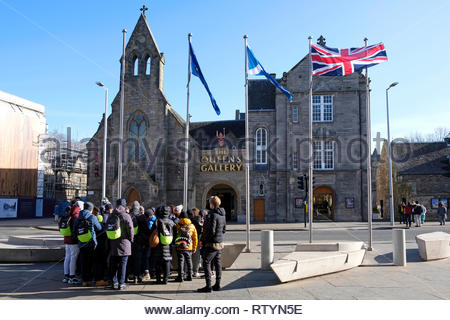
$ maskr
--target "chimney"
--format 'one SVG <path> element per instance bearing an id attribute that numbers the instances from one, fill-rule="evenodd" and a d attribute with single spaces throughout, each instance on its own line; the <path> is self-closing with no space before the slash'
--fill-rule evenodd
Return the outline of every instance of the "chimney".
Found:
<path id="1" fill-rule="evenodd" d="M 240 120 L 240 110 L 238 109 L 236 109 L 235 114 L 235 120 Z"/>

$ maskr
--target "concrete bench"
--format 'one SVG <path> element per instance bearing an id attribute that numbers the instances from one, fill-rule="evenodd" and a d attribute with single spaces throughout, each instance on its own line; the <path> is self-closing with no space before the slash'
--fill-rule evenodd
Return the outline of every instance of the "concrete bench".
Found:
<path id="1" fill-rule="evenodd" d="M 230 268 L 231 266 L 236 260 L 242 251 L 245 247 L 245 244 L 224 243 L 224 249 L 222 250 L 222 254 L 221 259 L 222 269 Z M 176 270 L 178 268 L 178 264 L 176 250 L 177 249 L 173 248 L 172 253 L 172 268 Z M 200 267 L 202 267 L 201 264 Z"/>
<path id="2" fill-rule="evenodd" d="M 285 282 L 307 278 L 350 269 L 358 266 L 362 264 L 365 254 L 365 250 L 363 242 L 356 241 L 354 242 L 324 243 L 304 243 L 298 244 L 295 251 L 276 261 L 271 266 L 271 268 L 281 282 Z"/>
<path id="3" fill-rule="evenodd" d="M 60 261 L 64 258 L 65 254 L 65 250 L 63 246 L 51 246 L 29 245 L 21 245 L 13 244 L 6 242 L 0 242 L 0 263 L 24 263 L 45 262 L 49 262 Z"/>
<path id="4" fill-rule="evenodd" d="M 448 258 L 450 255 L 450 234 L 445 232 L 434 232 L 430 233 L 421 234 L 416 236 L 416 242 L 418 246 L 420 256 L 424 261 L 432 260 Z"/>

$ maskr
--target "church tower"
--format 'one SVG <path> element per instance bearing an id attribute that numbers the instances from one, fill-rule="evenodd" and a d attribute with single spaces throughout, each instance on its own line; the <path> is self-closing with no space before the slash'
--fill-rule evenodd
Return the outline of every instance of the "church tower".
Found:
<path id="1" fill-rule="evenodd" d="M 129 203 L 135 200 L 147 206 L 155 206 L 168 201 L 176 201 L 179 192 L 182 196 L 182 173 L 178 168 L 178 152 L 175 147 L 177 140 L 183 138 L 184 121 L 171 107 L 163 92 L 164 66 L 165 62 L 164 55 L 159 49 L 148 23 L 145 5 L 125 48 L 124 102 L 123 145 L 122 197 Z M 120 113 L 120 90 L 112 103 L 112 112 L 108 119 L 107 168 L 107 186 L 106 195 L 110 202 L 118 198 L 118 168 Z M 97 169 L 102 167 L 103 121 L 94 136 L 88 144 L 90 159 L 88 167 L 89 172 L 88 187 L 90 198 L 98 203 L 101 199 L 101 171 Z M 181 184 L 177 183 L 179 175 L 181 179 Z"/>

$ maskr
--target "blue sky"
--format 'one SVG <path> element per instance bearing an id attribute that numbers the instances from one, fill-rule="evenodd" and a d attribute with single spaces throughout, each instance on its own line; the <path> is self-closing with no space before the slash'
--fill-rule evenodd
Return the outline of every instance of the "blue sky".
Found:
<path id="1" fill-rule="evenodd" d="M 96 80 L 104 82 L 110 89 L 110 101 L 115 97 L 119 87 L 119 60 L 122 48 L 122 29 L 126 28 L 130 35 L 138 19 L 143 4 L 150 8 L 147 14 L 148 21 L 161 51 L 165 53 L 166 60 L 164 90 L 172 106 L 184 117 L 186 104 L 187 54 L 187 33 L 193 33 L 193 44 L 201 66 L 210 87 L 222 111 L 222 115 L 218 118 L 210 104 L 209 98 L 199 81 L 192 81 L 191 90 L 192 121 L 233 119 L 235 109 L 244 109 L 244 46 L 242 36 L 248 33 L 250 46 L 267 71 L 279 75 L 291 69 L 308 51 L 308 35 L 316 39 L 323 34 L 329 46 L 340 48 L 362 46 L 364 37 L 368 37 L 370 43 L 385 42 L 389 61 L 369 69 L 372 85 L 371 103 L 373 136 L 378 131 L 386 138 L 385 90 L 394 80 L 401 83 L 390 91 L 391 123 L 391 136 L 396 137 L 406 136 L 416 131 L 426 134 L 438 126 L 450 127 L 449 89 L 448 80 L 450 66 L 445 60 L 450 48 L 448 33 L 450 29 L 450 2 L 446 0 L 426 1 L 322 1 L 318 2 L 297 0 L 228 0 L 104 1 L 50 1 L 0 0 L 0 21 L 2 37 L 0 90 L 8 92 L 45 105 L 50 130 L 64 131 L 67 126 L 72 126 L 74 138 L 90 137 L 96 130 L 104 108 L 104 91 L 95 85 Z M 438 60 L 441 53 L 445 58 Z"/>

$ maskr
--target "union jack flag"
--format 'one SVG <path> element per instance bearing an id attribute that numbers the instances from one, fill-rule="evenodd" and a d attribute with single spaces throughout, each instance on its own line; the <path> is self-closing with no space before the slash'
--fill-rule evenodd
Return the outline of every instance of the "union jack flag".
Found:
<path id="1" fill-rule="evenodd" d="M 344 76 L 360 70 L 367 67 L 370 67 L 387 60 L 386 52 L 383 43 L 358 48 L 342 49 L 330 48 L 325 46 L 315 45 L 311 45 L 311 57 L 313 69 L 313 76 L 319 75 L 328 76 Z"/>

